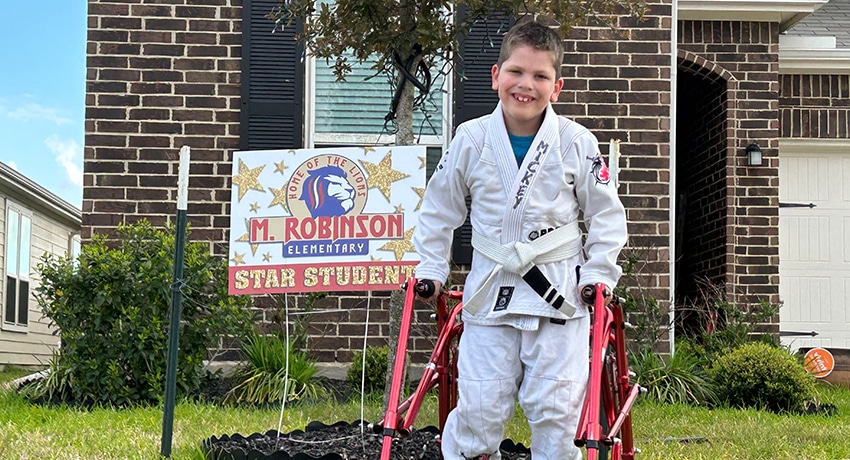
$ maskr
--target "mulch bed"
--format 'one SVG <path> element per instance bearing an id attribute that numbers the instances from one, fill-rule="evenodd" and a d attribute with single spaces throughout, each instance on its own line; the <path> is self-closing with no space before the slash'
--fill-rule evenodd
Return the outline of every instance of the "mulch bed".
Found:
<path id="1" fill-rule="evenodd" d="M 208 459 L 219 460 L 275 459 L 280 460 L 375 460 L 380 458 L 382 448 L 383 436 L 372 432 L 368 424 L 359 421 L 354 423 L 340 422 L 330 425 L 326 425 L 320 422 L 311 422 L 304 431 L 298 430 L 283 435 L 272 429 L 265 433 L 255 433 L 247 437 L 237 434 L 218 438 L 214 436 L 203 441 L 201 445 Z M 413 430 L 407 438 L 394 438 L 390 460 L 441 460 L 437 429 L 432 426 L 419 430 Z M 501 445 L 502 459 L 507 460 L 531 459 L 531 455 L 522 444 L 516 445 L 511 440 L 506 440 Z"/>
<path id="2" fill-rule="evenodd" d="M 304 430 L 298 430 L 288 433 L 279 433 L 275 430 L 247 435 L 236 434 L 213 436 L 200 442 L 208 460 L 255 460 L 264 459 L 287 460 L 376 460 L 380 458 L 384 436 L 374 433 L 368 423 L 360 421 L 350 422 L 342 421 L 329 425 L 316 421 L 307 425 Z M 441 460 L 438 432 L 436 426 L 412 430 L 408 436 L 394 439 L 390 460 Z M 531 455 L 525 446 L 506 439 L 501 446 L 503 460 L 515 460 L 530 459 Z M 328 379 L 322 382 L 332 396 L 340 400 L 352 397 L 356 392 L 341 381 Z M 211 387 L 205 393 L 207 400 L 216 399 L 228 382 L 211 382 Z"/>

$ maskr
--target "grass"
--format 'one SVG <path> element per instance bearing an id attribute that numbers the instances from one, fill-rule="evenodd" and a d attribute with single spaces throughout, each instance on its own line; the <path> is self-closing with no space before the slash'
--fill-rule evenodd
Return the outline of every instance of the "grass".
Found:
<path id="1" fill-rule="evenodd" d="M 835 416 L 779 415 L 763 411 L 726 409 L 712 410 L 683 405 L 664 405 L 641 402 L 634 410 L 636 443 L 642 451 L 638 460 L 661 459 L 850 459 L 850 389 L 819 386 L 821 401 L 837 405 L 838 412 Z M 160 450 L 162 429 L 162 409 L 158 407 L 117 410 L 103 408 L 91 410 L 30 405 L 13 392 L 0 391 L 0 458 L 31 459 L 158 459 Z M 272 407 L 259 409 L 223 407 L 210 404 L 182 402 L 175 407 L 174 430 L 171 458 L 175 460 L 202 460 L 199 442 L 213 435 L 262 432 L 278 427 L 279 408 Z M 287 405 L 282 432 L 303 429 L 309 421 L 319 420 L 329 424 L 340 420 L 351 421 L 361 418 L 359 401 L 341 404 L 327 402 Z M 507 437 L 528 444 L 529 433 L 519 413 L 508 426 Z M 430 397 L 420 414 L 417 426 L 436 424 L 436 400 Z M 380 398 L 369 398 L 363 418 L 372 421 L 380 418 Z M 11 380 L 9 371 L 0 372 L 0 382 Z"/>

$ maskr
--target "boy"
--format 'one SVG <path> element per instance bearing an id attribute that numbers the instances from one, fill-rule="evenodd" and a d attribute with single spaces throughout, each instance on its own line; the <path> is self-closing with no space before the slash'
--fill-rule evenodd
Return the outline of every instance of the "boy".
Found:
<path id="1" fill-rule="evenodd" d="M 445 460 L 482 458 L 498 459 L 506 421 L 512 416 L 517 397 L 530 426 L 532 457 L 536 460 L 582 459 L 581 451 L 572 444 L 587 383 L 589 317 L 579 298 L 578 265 L 582 286 L 600 282 L 613 289 L 621 273 L 616 260 L 626 240 L 626 215 L 600 155 L 597 140 L 586 128 L 552 111 L 562 86 L 560 71 L 563 46 L 557 32 L 531 19 L 517 24 L 505 35 L 498 62 L 492 69 L 492 88 L 498 92 L 500 102 L 492 114 L 462 124 L 427 187 L 413 241 L 422 260 L 416 270 L 416 277 L 435 281 L 437 293 L 449 273 L 449 256 L 453 230 L 464 222 L 466 214 L 465 196 L 470 196 L 474 254 L 464 291 L 464 330 L 459 346 L 459 402 L 448 418 L 442 437 L 442 450 Z M 584 246 L 577 222 L 582 211 L 588 232 Z"/>

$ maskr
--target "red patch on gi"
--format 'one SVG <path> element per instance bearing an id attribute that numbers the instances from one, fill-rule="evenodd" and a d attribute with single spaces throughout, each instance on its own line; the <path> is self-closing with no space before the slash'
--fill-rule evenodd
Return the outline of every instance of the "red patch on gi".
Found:
<path id="1" fill-rule="evenodd" d="M 587 157 L 587 159 L 592 160 L 591 173 L 594 177 L 597 183 L 604 184 L 608 184 L 610 181 L 610 175 L 609 170 L 604 160 L 600 153 L 594 157 Z"/>

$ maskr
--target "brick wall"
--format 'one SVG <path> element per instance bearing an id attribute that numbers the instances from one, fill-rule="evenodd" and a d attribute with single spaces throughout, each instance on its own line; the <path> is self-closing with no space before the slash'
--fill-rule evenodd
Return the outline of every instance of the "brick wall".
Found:
<path id="1" fill-rule="evenodd" d="M 790 74 L 780 76 L 780 130 L 782 138 L 802 138 L 847 139 L 850 135 L 850 75 L 804 75 Z"/>
<path id="2" fill-rule="evenodd" d="M 621 17 L 616 31 L 608 27 L 577 28 L 567 40 L 563 71 L 564 89 L 554 110 L 574 119 L 590 129 L 598 137 L 603 154 L 608 154 L 609 139 L 621 140 L 620 181 L 619 193 L 627 211 L 630 250 L 640 251 L 641 262 L 638 272 L 624 278 L 622 284 L 642 289 L 643 294 L 658 298 L 665 307 L 670 295 L 669 258 L 670 182 L 669 143 L 671 86 L 670 81 L 671 1 L 650 2 L 648 12 L 641 21 Z"/>
<path id="3" fill-rule="evenodd" d="M 218 243 L 225 242 L 229 220 L 226 216 L 229 199 L 230 154 L 238 144 L 240 57 L 241 45 L 239 0 L 104 1 L 90 0 L 88 18 L 86 120 L 82 238 L 89 238 L 94 232 L 110 234 L 118 223 L 131 223 L 144 218 L 159 226 L 170 220 L 175 212 L 179 149 L 186 144 L 191 147 L 190 187 L 188 213 L 193 239 Z"/>
<path id="4" fill-rule="evenodd" d="M 732 302 L 744 305 L 762 299 L 778 304 L 779 265 L 778 216 L 778 139 L 779 135 L 778 24 L 728 21 L 681 21 L 679 25 L 680 71 L 703 77 L 712 75 L 725 81 L 727 118 L 725 125 L 726 153 L 721 173 L 726 183 L 726 208 L 728 212 L 724 223 L 726 236 L 725 253 L 727 295 Z M 765 166 L 747 167 L 744 150 L 750 142 L 758 142 L 764 154 Z M 708 212 L 705 219 L 714 214 Z"/>

